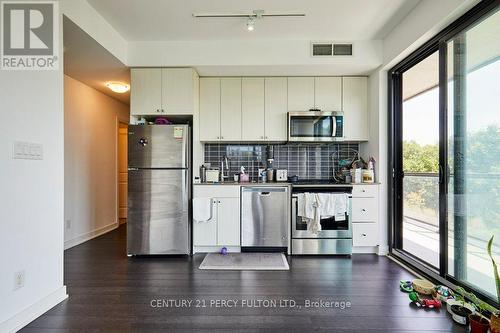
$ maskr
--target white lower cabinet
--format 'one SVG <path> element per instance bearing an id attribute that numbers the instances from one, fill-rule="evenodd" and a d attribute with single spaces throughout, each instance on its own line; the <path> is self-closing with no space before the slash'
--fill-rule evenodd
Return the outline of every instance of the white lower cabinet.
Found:
<path id="1" fill-rule="evenodd" d="M 379 242 L 378 223 L 372 223 L 353 223 L 353 246 L 377 246 Z"/>
<path id="2" fill-rule="evenodd" d="M 379 240 L 378 206 L 378 185 L 354 185 L 352 193 L 352 210 L 353 242 L 353 247 L 372 247 L 380 245 Z"/>
<path id="3" fill-rule="evenodd" d="M 224 185 L 220 186 L 214 185 L 202 185 L 194 187 L 194 198 L 209 198 L 211 203 L 211 220 L 199 222 L 193 220 L 193 242 L 194 252 L 214 252 L 225 246 L 233 249 L 240 246 L 240 207 L 239 186 Z"/>

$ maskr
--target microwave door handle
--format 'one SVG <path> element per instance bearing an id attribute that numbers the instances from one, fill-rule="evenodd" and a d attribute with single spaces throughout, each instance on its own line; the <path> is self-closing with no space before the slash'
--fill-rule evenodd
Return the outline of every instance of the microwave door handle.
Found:
<path id="1" fill-rule="evenodd" d="M 332 128 L 332 137 L 336 137 L 337 128 L 337 124 L 335 123 L 337 123 L 336 118 L 335 116 L 332 116 L 332 123 L 333 121 Z"/>

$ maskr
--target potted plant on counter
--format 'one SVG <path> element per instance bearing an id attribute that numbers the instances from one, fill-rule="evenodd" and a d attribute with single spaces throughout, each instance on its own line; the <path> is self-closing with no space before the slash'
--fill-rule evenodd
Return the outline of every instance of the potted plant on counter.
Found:
<path id="1" fill-rule="evenodd" d="M 500 304 L 500 279 L 498 269 L 498 267 L 492 254 L 492 248 L 494 236 L 492 236 L 488 243 L 487 247 L 487 251 L 490 258 L 492 262 L 494 274 L 495 281 L 496 285 L 497 297 L 498 304 Z M 490 328 L 492 333 L 500 333 L 500 311 L 498 310 L 492 314 L 490 324 Z"/>

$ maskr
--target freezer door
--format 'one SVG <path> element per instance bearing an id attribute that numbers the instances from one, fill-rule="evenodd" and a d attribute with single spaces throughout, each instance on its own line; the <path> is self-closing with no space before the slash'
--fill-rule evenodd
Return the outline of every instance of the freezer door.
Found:
<path id="1" fill-rule="evenodd" d="M 190 158 L 190 133 L 188 125 L 129 125 L 128 156 L 129 168 L 189 168 Z"/>
<path id="2" fill-rule="evenodd" d="M 129 188 L 128 197 L 127 243 L 127 252 L 131 255 L 160 254 L 189 254 L 190 250 L 189 185 L 188 170 L 130 170 L 128 174 L 128 184 Z"/>

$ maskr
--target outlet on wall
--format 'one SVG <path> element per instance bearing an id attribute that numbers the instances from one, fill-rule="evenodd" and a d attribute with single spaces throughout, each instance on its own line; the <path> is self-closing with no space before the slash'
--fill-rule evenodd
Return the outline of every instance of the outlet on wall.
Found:
<path id="1" fill-rule="evenodd" d="M 71 227 L 71 220 L 69 219 L 67 220 L 65 220 L 65 229 L 70 229 Z"/>
<path id="2" fill-rule="evenodd" d="M 14 273 L 14 290 L 20 289 L 20 288 L 24 287 L 25 283 L 25 272 L 26 271 L 22 270 Z"/>

